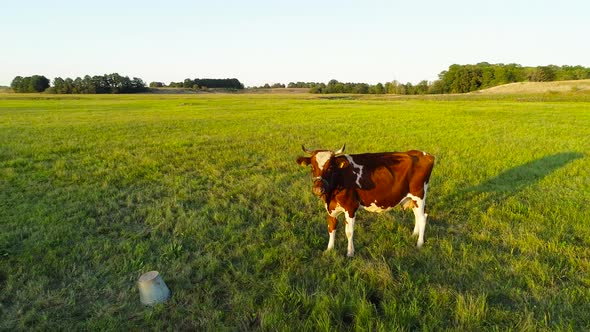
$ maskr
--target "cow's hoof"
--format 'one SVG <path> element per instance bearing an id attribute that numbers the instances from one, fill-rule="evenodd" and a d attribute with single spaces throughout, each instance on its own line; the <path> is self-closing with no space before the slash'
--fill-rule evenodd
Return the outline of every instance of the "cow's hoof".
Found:
<path id="1" fill-rule="evenodd" d="M 354 257 L 354 252 L 350 253 L 347 253 L 347 257 Z"/>

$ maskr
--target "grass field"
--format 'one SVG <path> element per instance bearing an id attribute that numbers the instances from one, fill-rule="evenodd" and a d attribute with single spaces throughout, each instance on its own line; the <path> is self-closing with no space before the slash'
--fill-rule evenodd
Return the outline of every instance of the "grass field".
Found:
<path id="1" fill-rule="evenodd" d="M 88 96 L 0 95 L 0 330 L 263 330 L 320 331 L 469 330 L 577 331 L 590 329 L 590 95 L 571 92 L 534 95 L 403 97 L 280 95 L 186 95 Z M 295 164 L 302 143 L 311 148 L 338 148 L 345 142 L 349 153 L 422 149 L 437 157 L 428 194 L 429 217 L 424 248 L 415 250 L 412 213 L 398 208 L 385 214 L 358 213 L 355 231 L 355 257 L 347 258 L 343 221 L 338 230 L 334 252 L 324 253 L 328 240 L 325 210 L 311 192 L 310 171 Z M 168 302 L 151 308 L 140 304 L 136 282 L 141 273 L 158 270 L 174 294 Z"/>

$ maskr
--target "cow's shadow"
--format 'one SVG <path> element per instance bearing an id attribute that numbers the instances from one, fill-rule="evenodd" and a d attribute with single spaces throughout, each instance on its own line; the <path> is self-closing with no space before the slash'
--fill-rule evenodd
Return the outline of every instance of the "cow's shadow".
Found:
<path id="1" fill-rule="evenodd" d="M 574 152 L 563 152 L 544 157 L 524 164 L 507 170 L 488 180 L 478 185 L 469 188 L 467 192 L 490 192 L 502 195 L 507 194 L 512 194 L 538 182 L 548 175 L 571 162 L 584 156 L 582 153 Z"/>
<path id="2" fill-rule="evenodd" d="M 450 218 L 466 211 L 470 206 L 482 211 L 488 210 L 492 205 L 500 203 L 506 200 L 540 181 L 547 176 L 577 159 L 584 157 L 584 154 L 577 152 L 562 152 L 543 157 L 509 169 L 504 171 L 493 177 L 479 184 L 457 190 L 455 193 L 443 197 L 435 203 L 437 206 L 437 210 L 447 210 L 446 216 L 437 218 L 437 224 L 440 226 L 450 226 L 451 220 L 444 220 Z"/>
<path id="3" fill-rule="evenodd" d="M 558 169 L 577 159 L 584 157 L 583 153 L 575 152 L 563 152 L 543 157 L 504 171 L 497 175 L 477 185 L 463 189 L 458 191 L 457 195 L 451 196 L 451 201 L 455 201 L 458 197 L 463 200 L 469 200 L 478 195 L 484 193 L 488 194 L 489 198 L 487 201 L 498 201 L 509 197 L 540 181 L 544 178 Z"/>

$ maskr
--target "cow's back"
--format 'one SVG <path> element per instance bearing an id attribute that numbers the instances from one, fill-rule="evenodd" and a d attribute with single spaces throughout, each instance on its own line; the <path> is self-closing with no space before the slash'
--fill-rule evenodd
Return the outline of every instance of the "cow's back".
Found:
<path id="1" fill-rule="evenodd" d="M 419 197 L 423 196 L 425 183 L 428 183 L 434 162 L 434 157 L 421 151 L 412 150 L 405 152 L 374 153 L 351 155 L 352 159 L 358 164 L 363 166 L 363 175 L 364 179 L 360 182 L 365 185 L 357 188 L 357 195 L 362 205 L 367 206 L 375 202 L 378 205 L 385 207 L 392 207 L 396 205 L 409 193 Z"/>

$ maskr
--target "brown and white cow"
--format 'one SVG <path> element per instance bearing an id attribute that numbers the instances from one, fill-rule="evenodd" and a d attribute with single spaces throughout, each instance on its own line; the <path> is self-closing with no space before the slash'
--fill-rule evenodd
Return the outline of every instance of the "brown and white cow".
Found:
<path id="1" fill-rule="evenodd" d="M 338 216 L 344 212 L 346 223 L 346 235 L 348 239 L 348 256 L 354 256 L 353 236 L 356 212 L 361 208 L 371 212 L 384 212 L 400 204 L 404 209 L 412 207 L 415 217 L 415 224 L 413 235 L 418 235 L 417 248 L 423 245 L 427 214 L 425 212 L 425 201 L 428 184 L 434 163 L 434 157 L 426 152 L 414 150 L 403 152 L 370 153 L 349 155 L 343 153 L 345 145 L 339 151 L 321 150 L 310 151 L 302 146 L 304 152 L 311 156 L 306 157 L 302 156 L 297 159 L 297 163 L 303 166 L 311 165 L 313 185 L 312 192 L 324 201 L 328 216 L 328 223 L 329 241 L 327 250 L 333 249 Z"/>

